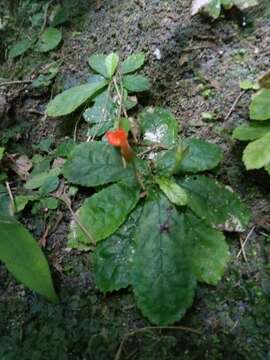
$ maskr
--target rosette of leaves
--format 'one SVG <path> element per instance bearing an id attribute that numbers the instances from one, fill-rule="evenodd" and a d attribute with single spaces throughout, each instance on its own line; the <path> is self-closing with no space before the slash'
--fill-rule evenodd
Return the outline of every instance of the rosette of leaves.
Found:
<path id="1" fill-rule="evenodd" d="M 89 57 L 88 62 L 89 66 L 96 73 L 90 77 L 88 83 L 73 87 L 57 95 L 47 106 L 47 114 L 51 117 L 55 117 L 67 115 L 78 109 L 84 104 L 86 107 L 83 112 L 83 118 L 89 125 L 88 136 L 93 138 L 102 136 L 105 132 L 114 127 L 115 123 L 120 122 L 122 115 L 126 116 L 127 111 L 133 108 L 137 103 L 136 93 L 147 91 L 150 87 L 150 82 L 145 76 L 135 73 L 144 65 L 145 57 L 143 53 L 132 54 L 121 63 L 117 54 L 113 53 L 108 55 L 96 54 Z"/>
<path id="2" fill-rule="evenodd" d="M 235 129 L 232 136 L 237 140 L 249 142 L 243 153 L 243 160 L 247 170 L 258 169 L 264 168 L 270 175 L 270 71 L 259 80 L 260 89 L 253 97 L 249 109 L 249 113 L 251 121 L 248 125 L 241 125 Z"/>
<path id="3" fill-rule="evenodd" d="M 179 127 L 177 121 L 170 112 L 161 108 L 149 108 L 139 116 L 142 137 L 136 147 L 137 155 L 133 162 L 124 167 L 120 151 L 104 141 L 97 141 L 82 143 L 76 146 L 63 168 L 63 174 L 68 181 L 77 185 L 94 188 L 97 192 L 86 199 L 76 213 L 76 219 L 70 224 L 69 247 L 84 249 L 94 249 L 92 256 L 92 267 L 98 288 L 105 293 L 128 287 L 132 288 L 138 306 L 144 315 L 154 324 L 165 325 L 178 321 L 192 304 L 198 281 L 214 285 L 220 280 L 229 259 L 229 249 L 222 231 L 243 231 L 249 220 L 249 213 L 236 194 L 229 188 L 219 183 L 210 176 L 206 176 L 200 173 L 216 168 L 222 159 L 222 154 L 218 146 L 199 139 L 186 139 L 179 143 Z"/>
<path id="4" fill-rule="evenodd" d="M 221 13 L 222 7 L 226 10 L 228 10 L 235 6 L 242 11 L 254 6 L 258 5 L 258 0 L 194 0 L 192 1 L 191 10 L 191 16 L 195 15 L 200 12 L 205 14 L 213 18 L 213 19 L 217 19 L 219 17 Z"/>

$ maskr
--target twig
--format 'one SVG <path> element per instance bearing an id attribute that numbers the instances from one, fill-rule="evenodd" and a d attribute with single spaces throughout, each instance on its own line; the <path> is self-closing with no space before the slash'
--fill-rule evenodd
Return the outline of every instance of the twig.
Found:
<path id="1" fill-rule="evenodd" d="M 71 206 L 70 200 L 66 194 L 58 195 L 54 194 L 51 195 L 62 201 L 67 207 L 71 213 L 73 218 L 76 223 L 81 229 L 86 236 L 90 241 L 92 244 L 96 245 L 96 241 L 94 240 L 92 236 L 82 223 L 80 221 L 78 217 L 74 211 L 73 210 Z"/>
<path id="2" fill-rule="evenodd" d="M 237 258 L 239 258 L 242 252 L 243 255 L 243 251 L 246 244 L 252 235 L 256 227 L 254 226 L 253 226 L 246 237 L 245 241 L 241 244 L 241 248 L 238 253 L 237 256 Z"/>
<path id="3" fill-rule="evenodd" d="M 51 229 L 51 224 L 47 224 L 46 229 L 45 227 L 45 231 L 44 233 L 38 242 L 41 247 L 45 247 L 46 246 L 47 238 L 49 234 L 49 232 Z"/>
<path id="4" fill-rule="evenodd" d="M 43 32 L 45 28 L 47 23 L 47 19 L 48 11 L 49 7 L 52 2 L 52 0 L 50 1 L 45 5 L 44 12 L 43 22 L 42 26 L 40 30 L 40 35 Z"/>
<path id="5" fill-rule="evenodd" d="M 246 90 L 241 91 L 240 93 L 235 100 L 226 116 L 225 115 L 224 121 L 227 121 L 230 117 L 231 115 L 234 111 L 238 103 L 241 98 L 246 92 Z"/>
<path id="6" fill-rule="evenodd" d="M 120 360 L 120 359 L 125 342 L 128 338 L 133 336 L 139 333 L 148 331 L 157 330 L 177 330 L 189 332 L 199 335 L 201 335 L 201 331 L 200 333 L 199 331 L 188 327 L 182 326 L 163 326 L 159 327 L 150 326 L 138 329 L 137 329 L 125 335 L 122 340 L 119 347 L 114 359 L 115 360 Z"/>
<path id="7" fill-rule="evenodd" d="M 248 262 L 247 258 L 243 244 L 243 240 L 240 236 L 240 241 L 241 251 L 245 262 Z"/>
<path id="8" fill-rule="evenodd" d="M 32 83 L 32 80 L 17 80 L 13 81 L 8 81 L 0 83 L 0 87 L 3 86 L 11 85 L 20 84 L 27 84 Z"/>
<path id="9" fill-rule="evenodd" d="M 11 204 L 11 210 L 13 216 L 16 211 L 16 206 L 12 192 L 8 181 L 4 184 L 6 184 L 6 186 L 9 196 Z"/>

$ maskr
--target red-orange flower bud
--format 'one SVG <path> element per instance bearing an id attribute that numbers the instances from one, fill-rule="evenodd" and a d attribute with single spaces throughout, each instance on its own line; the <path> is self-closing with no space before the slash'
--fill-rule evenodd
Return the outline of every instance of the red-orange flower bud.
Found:
<path id="1" fill-rule="evenodd" d="M 105 135 L 109 143 L 115 147 L 119 147 L 121 149 L 121 153 L 124 158 L 128 161 L 132 159 L 135 155 L 134 152 L 130 146 L 128 142 L 128 134 L 124 129 L 120 128 L 112 131 L 108 131 Z"/>

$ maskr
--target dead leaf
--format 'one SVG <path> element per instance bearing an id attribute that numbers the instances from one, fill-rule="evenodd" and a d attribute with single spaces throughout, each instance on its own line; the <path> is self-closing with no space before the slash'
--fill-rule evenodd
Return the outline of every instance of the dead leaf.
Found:
<path id="1" fill-rule="evenodd" d="M 22 155 L 18 157 L 15 155 L 10 155 L 7 157 L 11 160 L 11 164 L 10 166 L 13 171 L 19 176 L 21 180 L 26 181 L 30 175 L 29 172 L 32 167 L 32 163 L 30 159 L 25 155 Z"/>

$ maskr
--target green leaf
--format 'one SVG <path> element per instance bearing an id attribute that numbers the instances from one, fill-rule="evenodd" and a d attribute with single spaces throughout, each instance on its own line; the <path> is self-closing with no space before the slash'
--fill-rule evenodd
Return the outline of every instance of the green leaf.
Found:
<path id="1" fill-rule="evenodd" d="M 226 187 L 214 180 L 203 176 L 190 176 L 178 182 L 180 186 L 184 188 L 188 195 L 188 206 L 194 211 L 196 215 L 210 224 L 221 230 L 243 232 L 249 220 L 249 211 L 236 194 Z"/>
<path id="2" fill-rule="evenodd" d="M 16 212 L 21 212 L 30 201 L 34 201 L 38 199 L 38 196 L 34 195 L 19 195 L 15 197 L 15 200 Z"/>
<path id="3" fill-rule="evenodd" d="M 103 134 L 114 126 L 114 122 L 117 116 L 117 108 L 115 104 L 109 95 L 107 91 L 106 91 L 96 97 L 95 100 L 94 106 L 85 110 L 83 114 L 84 119 L 90 124 L 93 124 L 88 133 L 88 135 L 96 137 L 103 135 Z"/>
<path id="4" fill-rule="evenodd" d="M 234 130 L 232 135 L 233 139 L 241 140 L 242 141 L 255 140 L 260 138 L 267 134 L 270 130 L 270 123 L 269 125 L 264 123 L 263 124 L 259 123 L 252 123 L 249 125 L 241 125 L 239 126 Z"/>
<path id="5" fill-rule="evenodd" d="M 250 117 L 253 121 L 254 120 L 262 121 L 270 119 L 270 89 L 262 89 L 262 90 L 257 93 L 257 94 L 253 96 L 250 106 Z"/>
<path id="6" fill-rule="evenodd" d="M 188 229 L 190 238 L 193 239 L 192 260 L 192 269 L 198 281 L 213 285 L 217 284 L 223 275 L 226 265 L 229 260 L 229 249 L 224 236 L 221 232 L 213 229 L 202 220 L 193 215 L 191 212 L 187 212 L 186 215 L 187 222 L 189 223 Z"/>
<path id="7" fill-rule="evenodd" d="M 125 178 L 130 175 L 130 168 L 124 168 L 121 156 L 118 150 L 106 143 L 93 141 L 88 143 L 83 143 L 75 147 L 74 151 L 73 151 L 69 160 L 64 164 L 63 171 L 64 176 L 72 183 L 84 186 L 97 186 L 117 181 Z"/>
<path id="8" fill-rule="evenodd" d="M 38 245 L 29 232 L 18 222 L 14 218 L 5 216 L 0 216 L 0 260 L 4 262 L 9 271 L 21 282 L 25 284 L 26 286 L 40 294 L 50 301 L 54 302 L 58 302 L 58 299 L 53 287 L 49 269 L 47 262 L 43 254 Z"/>
<path id="9" fill-rule="evenodd" d="M 161 153 L 161 156 L 158 156 L 157 160 L 155 164 L 156 168 L 156 172 L 160 175 L 164 176 L 169 177 L 176 172 L 176 171 L 179 167 L 181 162 L 185 156 L 187 151 L 187 147 L 181 143 L 179 143 L 179 144 Z"/>
<path id="10" fill-rule="evenodd" d="M 266 72 L 259 80 L 259 84 L 261 88 L 270 89 L 270 70 Z"/>
<path id="11" fill-rule="evenodd" d="M 145 55 L 142 53 L 136 53 L 138 54 L 133 54 L 131 55 L 123 62 L 122 67 L 122 74 L 128 74 L 134 72 L 142 67 L 144 63 L 145 59 Z"/>
<path id="12" fill-rule="evenodd" d="M 0 161 L 1 161 L 4 155 L 5 149 L 4 147 L 0 147 Z"/>
<path id="13" fill-rule="evenodd" d="M 25 185 L 25 188 L 29 190 L 37 189 L 38 188 L 43 187 L 50 183 L 51 179 L 55 179 L 60 174 L 60 170 L 61 169 L 57 168 L 49 171 L 36 174 L 37 175 L 30 176 L 28 180 Z"/>
<path id="14" fill-rule="evenodd" d="M 156 177 L 156 181 L 160 188 L 172 203 L 177 205 L 182 206 L 186 205 L 188 200 L 186 191 L 183 189 L 177 184 L 175 182 L 172 178 L 160 177 Z"/>
<path id="15" fill-rule="evenodd" d="M 71 230 L 69 240 L 73 243 L 89 243 L 91 242 L 90 238 L 97 242 L 104 239 L 114 233 L 124 222 L 126 218 L 136 205 L 139 200 L 139 189 L 134 182 L 127 183 L 119 182 L 104 189 L 87 199 L 85 201 L 82 207 L 77 212 L 77 216 L 87 233 L 80 228 L 75 222 L 71 222 Z M 90 237 L 86 235 L 90 233 Z"/>
<path id="16" fill-rule="evenodd" d="M 6 187 L 1 184 L 0 185 L 0 215 L 13 215 L 12 212 L 12 207 L 10 202 L 10 198 L 7 191 Z"/>
<path id="17" fill-rule="evenodd" d="M 216 145 L 200 139 L 187 139 L 183 141 L 183 145 L 187 146 L 187 150 L 186 154 L 183 159 L 180 163 L 178 168 L 176 168 L 175 173 L 186 172 L 195 173 L 213 169 L 222 161 L 223 155 L 221 149 Z"/>
<path id="18" fill-rule="evenodd" d="M 258 0 L 232 0 L 232 3 L 236 6 L 241 10 L 243 11 L 251 7 L 258 5 Z M 227 0 L 222 0 L 225 1 L 229 1 Z"/>
<path id="19" fill-rule="evenodd" d="M 11 60 L 12 59 L 24 54 L 31 46 L 32 44 L 32 40 L 30 39 L 25 39 L 23 40 L 18 42 L 11 47 L 9 51 L 8 56 Z"/>
<path id="20" fill-rule="evenodd" d="M 89 83 L 73 87 L 59 94 L 52 100 L 51 100 L 47 106 L 47 115 L 51 117 L 56 117 L 66 115 L 71 113 L 74 111 L 91 97 L 98 91 L 102 89 L 102 88 L 106 86 L 106 81 L 105 80 L 93 83 Z"/>
<path id="21" fill-rule="evenodd" d="M 105 63 L 108 76 L 111 79 L 113 76 L 117 68 L 119 61 L 119 56 L 115 53 L 110 53 L 105 59 Z"/>
<path id="22" fill-rule="evenodd" d="M 194 0 L 192 1 L 191 10 L 191 15 L 193 16 L 200 12 L 204 13 L 209 16 L 215 19 L 217 19 L 219 17 L 221 10 L 221 4 L 220 0 Z"/>
<path id="23" fill-rule="evenodd" d="M 130 92 L 141 92 L 146 91 L 150 89 L 150 84 L 149 80 L 145 77 L 141 75 L 127 75 L 123 77 L 123 85 L 127 91 L 128 90 Z"/>
<path id="24" fill-rule="evenodd" d="M 158 108 L 148 108 L 139 115 L 139 119 L 144 141 L 149 144 L 154 143 L 159 143 L 165 146 L 171 147 L 172 145 L 176 144 L 178 137 L 179 127 L 177 121 L 171 113 L 165 109 L 157 107 Z"/>
<path id="25" fill-rule="evenodd" d="M 269 131 L 266 135 L 259 139 L 248 144 L 244 151 L 243 156 L 243 160 L 247 170 L 254 169 L 258 169 L 269 164 L 270 162 L 270 133 Z"/>
<path id="26" fill-rule="evenodd" d="M 106 78 L 110 78 L 109 77 L 106 64 L 106 55 L 100 54 L 95 54 L 90 57 L 89 56 L 88 62 L 89 66 L 96 72 L 102 75 Z"/>
<path id="27" fill-rule="evenodd" d="M 131 284 L 130 269 L 134 254 L 134 234 L 137 228 L 143 207 L 138 206 L 129 216 L 126 222 L 112 235 L 105 240 L 98 243 L 94 252 L 91 258 L 97 286 L 102 292 L 110 292 L 125 288 Z"/>
<path id="28" fill-rule="evenodd" d="M 37 51 L 42 52 L 47 52 L 52 50 L 58 46 L 62 39 L 62 32 L 56 28 L 50 27 L 46 29 L 41 36 L 39 41 L 37 44 Z"/>
<path id="29" fill-rule="evenodd" d="M 270 162 L 269 164 L 265 166 L 266 173 L 267 172 L 270 176 Z"/>
<path id="30" fill-rule="evenodd" d="M 166 325 L 174 322 L 180 320 L 188 307 L 192 304 L 196 283 L 192 270 L 191 257 L 191 242 L 187 235 L 187 226 L 183 214 L 179 214 L 167 198 L 160 193 L 152 193 L 147 200 L 144 209 L 135 238 L 136 240 L 136 246 L 132 270 L 132 284 L 137 303 L 143 314 L 153 323 L 159 325 Z"/>

